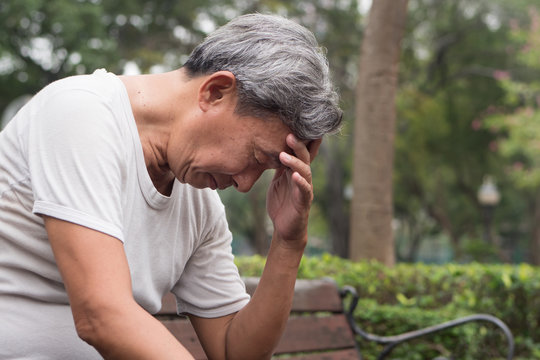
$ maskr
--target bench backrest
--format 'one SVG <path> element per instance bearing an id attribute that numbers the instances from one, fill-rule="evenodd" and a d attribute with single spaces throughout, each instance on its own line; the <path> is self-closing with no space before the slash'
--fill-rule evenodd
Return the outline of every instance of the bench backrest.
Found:
<path id="1" fill-rule="evenodd" d="M 284 334 L 274 354 L 299 354 L 292 359 L 310 360 L 337 359 L 347 360 L 359 358 L 354 337 L 343 311 L 343 307 L 337 285 L 331 280 L 297 280 L 295 288 L 292 311 Z M 187 319 L 176 315 L 176 303 L 173 295 L 169 294 L 164 297 L 161 311 L 155 315 L 192 354 L 197 359 L 206 359 L 204 352 L 191 325 Z M 248 293 L 253 294 L 258 283 L 258 278 L 244 278 Z"/>

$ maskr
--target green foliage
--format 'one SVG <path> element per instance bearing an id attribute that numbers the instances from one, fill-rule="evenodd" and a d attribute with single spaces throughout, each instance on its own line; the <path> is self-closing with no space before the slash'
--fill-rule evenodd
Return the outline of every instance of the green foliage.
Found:
<path id="1" fill-rule="evenodd" d="M 484 174 L 495 175 L 502 191 L 502 203 L 498 206 L 495 219 L 500 233 L 510 245 L 521 244 L 527 234 L 522 222 L 530 217 L 529 193 L 522 191 L 522 187 L 532 188 L 540 179 L 536 172 L 538 152 L 531 130 L 539 120 L 525 109 L 512 112 L 526 101 L 535 114 L 538 107 L 535 103 L 540 69 L 537 65 L 539 40 L 520 28 L 528 16 L 529 0 L 409 0 L 407 31 L 403 40 L 397 108 L 398 112 L 394 181 L 395 215 L 413 231 L 417 240 L 444 233 L 450 240 L 457 261 L 467 259 L 458 253 L 465 238 L 479 238 L 480 213 L 475 194 Z M 344 241 L 348 233 L 349 205 L 346 201 L 338 202 L 351 178 L 352 131 L 355 97 L 356 67 L 365 19 L 358 11 L 358 0 L 260 0 L 254 1 L 232 0 L 117 0 L 13 0 L 0 2 L 0 113 L 12 99 L 24 94 L 33 94 L 48 83 L 62 77 L 89 72 L 102 67 L 121 74 L 127 63 L 136 63 L 142 72 L 165 71 L 179 67 L 194 46 L 212 29 L 240 14 L 256 11 L 286 15 L 312 29 L 320 43 L 326 47 L 335 83 L 340 90 L 345 124 L 341 135 L 326 139 L 314 166 L 315 199 L 310 235 L 326 241 Z M 254 232 L 250 203 L 245 196 L 226 194 L 224 198 L 232 220 L 231 229 L 236 237 L 250 238 Z M 496 142 L 495 126 L 476 129 L 479 120 L 501 103 L 505 104 L 505 115 L 511 110 L 516 122 L 529 124 L 520 128 L 497 125 L 502 141 Z M 511 81 L 497 80 L 503 73 L 496 69 L 513 69 Z M 495 19 L 499 26 L 495 26 L 486 19 Z M 410 236 L 402 232 L 397 238 Z"/>
<path id="2" fill-rule="evenodd" d="M 310 279 L 328 277 L 333 278 L 339 286 L 350 285 L 355 287 L 360 297 L 360 302 L 355 313 L 358 324 L 366 331 L 380 335 L 394 335 L 432 325 L 473 313 L 488 313 L 501 318 L 510 328 L 516 338 L 517 348 L 517 359 L 532 359 L 537 357 L 540 346 L 540 319 L 537 311 L 540 307 L 540 269 L 529 265 L 485 265 L 474 263 L 467 265 L 449 264 L 445 265 L 399 264 L 392 269 L 375 262 L 353 262 L 328 255 L 317 257 L 303 257 L 297 277 Z M 408 359 L 418 359 L 433 358 L 437 355 L 448 355 L 451 351 L 458 359 L 495 359 L 502 356 L 506 348 L 504 339 L 498 329 L 486 323 L 479 323 L 452 329 L 412 343 L 398 347 L 393 354 L 393 358 Z M 238 257 L 236 261 L 242 276 L 261 276 L 265 259 L 261 257 Z M 361 341 L 362 352 L 366 359 L 373 359 L 378 346 Z"/>
<path id="3" fill-rule="evenodd" d="M 60 78 L 71 75 L 91 72 L 98 68 L 105 68 L 116 73 L 122 73 L 126 61 L 135 61 L 143 71 L 157 63 L 167 63 L 166 59 L 175 59 L 168 61 L 178 65 L 179 56 L 194 45 L 190 42 L 182 41 L 172 35 L 176 25 L 183 25 L 192 30 L 192 18 L 195 4 L 184 0 L 182 8 L 167 9 L 168 0 L 154 1 L 43 0 L 0 1 L 0 22 L 3 28 L 0 37 L 0 111 L 13 99 L 24 94 L 33 94 L 49 83 Z M 200 39 L 193 29 L 193 41 Z"/>
<path id="4" fill-rule="evenodd" d="M 492 74 L 497 79 L 499 86 L 505 90 L 506 97 L 496 108 L 492 108 L 483 120 L 483 128 L 493 134 L 492 148 L 497 152 L 501 159 L 501 167 L 507 180 L 508 186 L 513 192 L 511 199 L 514 205 L 521 201 L 524 210 L 514 228 L 522 227 L 529 234 L 528 259 L 535 264 L 540 264 L 540 256 L 537 249 L 540 245 L 538 214 L 540 214 L 540 197 L 538 196 L 540 187 L 540 147 L 538 143 L 540 131 L 540 68 L 538 61 L 540 54 L 540 16 L 538 7 L 530 5 L 528 9 L 528 22 L 513 19 L 510 24 L 512 45 L 508 49 L 515 59 L 515 64 L 502 70 L 498 70 Z"/>
<path id="5" fill-rule="evenodd" d="M 475 131 L 476 119 L 492 104 L 500 102 L 506 92 L 492 76 L 493 69 L 505 67 L 510 61 L 507 49 L 511 40 L 506 23 L 511 12 L 494 1 L 451 1 L 411 0 L 409 10 L 409 25 L 403 44 L 402 61 L 400 65 L 401 81 L 397 101 L 396 146 L 394 184 L 395 216 L 409 228 L 417 228 L 417 237 L 426 237 L 428 231 L 447 234 L 458 262 L 464 260 L 461 243 L 467 238 L 479 237 L 481 218 L 476 193 L 485 174 L 499 175 L 499 155 L 490 150 L 489 146 L 493 139 L 493 134 L 487 131 Z M 493 26 L 485 19 L 489 13 L 500 21 L 500 26 Z M 436 228 L 423 219 L 427 216 L 434 221 Z"/>
<path id="6" fill-rule="evenodd" d="M 464 239 L 462 246 L 463 251 L 472 261 L 476 261 L 488 263 L 489 262 L 493 263 L 498 261 L 498 249 L 495 245 L 487 243 L 484 239 Z"/>
<path id="7" fill-rule="evenodd" d="M 518 68 L 512 72 L 504 71 L 499 71 L 496 75 L 501 85 L 506 91 L 506 101 L 498 112 L 486 118 L 484 126 L 499 135 L 498 144 L 498 151 L 507 161 L 507 171 L 511 179 L 518 187 L 526 189 L 538 189 L 540 185 L 540 147 L 538 143 L 540 136 L 540 82 L 538 76 L 540 69 L 538 62 L 540 55 L 540 15 L 535 7 L 531 7 L 529 11 L 530 21 L 528 28 L 522 28 L 517 23 L 513 24 L 512 34 L 516 44 L 515 56 L 518 61 Z"/>

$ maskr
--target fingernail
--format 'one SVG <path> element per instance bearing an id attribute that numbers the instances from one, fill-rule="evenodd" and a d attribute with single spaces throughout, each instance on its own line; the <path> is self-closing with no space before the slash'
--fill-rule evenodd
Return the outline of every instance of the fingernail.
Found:
<path id="1" fill-rule="evenodd" d="M 282 152 L 281 154 L 284 161 L 288 162 L 291 161 L 291 156 L 287 153 L 286 152 Z"/>

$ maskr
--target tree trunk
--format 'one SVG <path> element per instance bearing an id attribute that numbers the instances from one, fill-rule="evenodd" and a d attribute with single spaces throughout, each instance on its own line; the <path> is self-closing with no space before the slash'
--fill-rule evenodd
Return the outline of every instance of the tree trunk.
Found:
<path id="1" fill-rule="evenodd" d="M 354 140 L 353 200 L 351 206 L 351 223 L 350 256 L 352 260 L 367 259 L 375 259 L 391 267 L 395 262 L 395 250 L 392 227 L 393 208 L 392 184 L 395 126 L 395 96 L 397 88 L 401 40 L 404 34 L 407 10 L 407 0 L 380 0 L 373 1 L 361 50 L 356 99 L 356 117 Z"/>

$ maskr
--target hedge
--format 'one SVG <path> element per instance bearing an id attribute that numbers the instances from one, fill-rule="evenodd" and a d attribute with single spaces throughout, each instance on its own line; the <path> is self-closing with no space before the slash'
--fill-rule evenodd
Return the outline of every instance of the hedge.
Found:
<path id="1" fill-rule="evenodd" d="M 516 342 L 516 359 L 540 359 L 540 269 L 526 264 L 515 265 L 489 264 L 457 264 L 435 265 L 401 263 L 391 268 L 376 262 L 354 262 L 326 254 L 319 257 L 303 257 L 297 277 L 309 279 L 328 277 L 333 278 L 339 286 L 350 285 L 356 288 L 361 299 L 355 313 L 356 321 L 364 330 L 381 335 L 393 335 L 431 325 L 473 313 L 489 313 L 502 319 L 512 329 Z M 452 329 L 409 344 L 400 345 L 392 354 L 391 359 L 427 359 L 451 354 L 457 359 L 495 359 L 505 357 L 506 342 L 499 329 L 487 323 L 479 323 Z M 236 257 L 236 262 L 242 276 L 260 276 L 266 259 L 260 256 Z M 362 354 L 366 360 L 375 359 L 380 346 L 358 339 Z"/>

